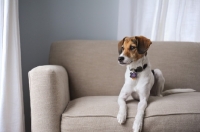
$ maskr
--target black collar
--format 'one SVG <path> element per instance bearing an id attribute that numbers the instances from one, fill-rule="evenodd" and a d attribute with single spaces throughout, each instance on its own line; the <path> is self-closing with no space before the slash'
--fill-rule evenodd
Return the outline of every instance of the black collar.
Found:
<path id="1" fill-rule="evenodd" d="M 144 63 L 143 67 L 140 66 L 135 69 L 133 68 L 129 70 L 132 71 L 133 71 L 137 73 L 137 72 L 141 72 L 146 69 L 146 67 L 149 65 L 145 64 Z"/>

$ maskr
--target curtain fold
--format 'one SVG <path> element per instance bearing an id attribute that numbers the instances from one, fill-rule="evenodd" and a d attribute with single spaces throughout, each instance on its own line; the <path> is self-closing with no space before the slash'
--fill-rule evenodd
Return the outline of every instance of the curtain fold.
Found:
<path id="1" fill-rule="evenodd" d="M 161 41 L 185 41 L 200 42 L 200 37 L 198 37 L 200 33 L 200 0 L 119 0 L 119 6 L 118 29 L 118 40 L 119 40 L 126 36 L 131 36 L 142 35 L 147 37 L 152 40 Z"/>
<path id="2" fill-rule="evenodd" d="M 1 46 L 1 59 L 0 64 L 1 62 L 0 77 L 0 132 L 24 132 L 25 127 L 24 124 L 24 113 L 23 98 L 22 83 L 21 62 L 20 40 L 19 31 L 19 26 L 18 5 L 18 0 L 0 0 L 1 2 L 2 13 L 1 16 L 2 35 Z"/>

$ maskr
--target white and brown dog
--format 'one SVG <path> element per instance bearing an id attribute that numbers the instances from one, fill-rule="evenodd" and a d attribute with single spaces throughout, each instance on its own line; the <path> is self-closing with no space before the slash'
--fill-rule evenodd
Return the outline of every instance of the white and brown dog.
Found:
<path id="1" fill-rule="evenodd" d="M 145 110 L 147 106 L 147 102 L 150 95 L 159 96 L 161 96 L 173 93 L 184 92 L 192 92 L 196 90 L 190 89 L 176 89 L 164 91 L 163 92 L 165 80 L 161 71 L 158 69 L 151 70 L 151 66 L 147 56 L 147 51 L 150 46 L 153 43 L 148 38 L 141 36 L 136 36 L 134 37 L 126 37 L 118 43 L 118 47 L 119 55 L 118 62 L 122 65 L 127 65 L 127 68 L 125 74 L 125 82 L 121 90 L 120 94 L 118 98 L 119 110 L 117 117 L 118 122 L 121 124 L 125 122 L 126 120 L 127 112 L 126 99 L 131 95 L 134 99 L 139 100 L 137 111 L 134 122 L 133 127 L 134 132 L 139 132 L 142 130 L 143 118 Z"/>

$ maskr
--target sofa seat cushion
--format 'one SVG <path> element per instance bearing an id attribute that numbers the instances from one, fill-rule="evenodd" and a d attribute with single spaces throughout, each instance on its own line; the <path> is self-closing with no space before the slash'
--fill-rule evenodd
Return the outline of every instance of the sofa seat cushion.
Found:
<path id="1" fill-rule="evenodd" d="M 97 132 L 108 131 L 108 132 L 115 131 L 123 132 L 131 131 L 134 118 L 136 114 L 138 101 L 135 101 L 131 99 L 127 100 L 128 111 L 127 120 L 125 124 L 119 125 L 116 118 L 118 111 L 117 96 L 90 96 L 86 97 L 83 97 L 70 101 L 66 109 L 62 115 L 61 128 L 62 132 L 79 132 L 77 131 L 88 132 L 93 131 Z M 144 126 L 143 131 L 149 132 L 180 131 L 187 132 L 185 131 L 198 132 L 200 131 L 199 121 L 200 122 L 200 92 L 195 92 L 193 93 L 188 93 L 174 94 L 163 97 L 155 97 L 151 96 L 149 100 L 147 109 L 146 109 L 144 121 Z"/>

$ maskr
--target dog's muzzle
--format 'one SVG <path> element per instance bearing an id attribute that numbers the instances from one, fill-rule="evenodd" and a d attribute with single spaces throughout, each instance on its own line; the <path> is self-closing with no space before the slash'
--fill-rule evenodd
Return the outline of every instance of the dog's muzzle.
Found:
<path id="1" fill-rule="evenodd" d="M 120 56 L 119 58 L 118 56 L 118 62 L 122 65 L 126 65 L 131 63 L 132 62 L 128 57 L 124 56 Z"/>
<path id="2" fill-rule="evenodd" d="M 123 55 L 122 57 L 121 55 L 119 58 L 118 56 L 118 61 L 121 63 L 123 63 L 124 59 Z"/>

